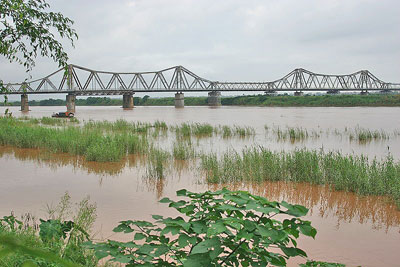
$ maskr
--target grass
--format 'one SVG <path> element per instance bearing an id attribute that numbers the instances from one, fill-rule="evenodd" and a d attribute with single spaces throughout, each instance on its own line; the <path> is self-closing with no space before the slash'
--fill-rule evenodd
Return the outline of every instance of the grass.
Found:
<path id="1" fill-rule="evenodd" d="M 255 135 L 255 131 L 254 128 L 247 126 L 242 127 L 240 126 L 235 125 L 234 127 L 233 125 L 232 131 L 234 135 L 242 138 L 246 137 L 253 136 Z"/>
<path id="2" fill-rule="evenodd" d="M 147 171 L 147 176 L 151 178 L 161 179 L 164 178 L 167 172 L 168 162 L 170 158 L 170 153 L 161 149 L 152 147 L 149 152 L 148 156 Z"/>
<path id="3" fill-rule="evenodd" d="M 273 128 L 272 132 L 275 134 L 278 140 L 284 140 L 297 141 L 301 141 L 307 139 L 309 136 L 309 134 L 307 130 L 301 127 L 287 127 L 287 128 L 283 130 L 279 127 L 275 128 Z"/>
<path id="4" fill-rule="evenodd" d="M 116 162 L 121 160 L 127 153 L 131 154 L 140 153 L 147 153 L 148 147 L 148 142 L 146 136 L 139 136 L 133 133 L 128 133 L 124 132 L 118 133 L 108 133 L 104 134 L 99 131 L 97 127 L 73 127 L 51 128 L 27 125 L 14 119 L 0 118 L 0 145 L 10 145 L 22 148 L 40 148 L 47 149 L 54 153 L 69 153 L 73 155 L 80 155 L 85 156 L 87 161 L 112 162 Z M 125 127 L 121 122 L 116 127 Z"/>
<path id="5" fill-rule="evenodd" d="M 13 214 L 3 217 L 0 221 L 0 260 L 0 266 L 41 266 L 45 267 L 60 266 L 79 266 L 92 267 L 99 266 L 99 261 L 95 256 L 93 251 L 86 248 L 83 243 L 88 239 L 87 234 L 89 235 L 96 217 L 96 205 L 91 203 L 88 197 L 84 199 L 75 206 L 76 212 L 73 212 L 73 207 L 70 196 L 66 193 L 61 199 L 60 203 L 53 207 L 48 205 L 48 215 L 53 224 L 50 224 L 48 220 L 41 220 L 39 224 L 34 216 L 27 214 L 23 215 L 19 221 Z M 74 224 L 72 230 L 57 228 L 66 220 L 72 220 Z M 65 231 L 69 233 L 65 236 L 58 236 L 58 231 Z M 12 249 L 12 251 L 7 251 L 7 247 Z M 49 227 L 50 225 L 56 228 Z"/>
<path id="6" fill-rule="evenodd" d="M 390 134 L 385 132 L 384 130 L 373 130 L 356 127 L 355 131 L 349 134 L 349 139 L 352 140 L 356 140 L 362 143 L 364 142 L 368 142 L 372 140 L 386 140 L 390 138 Z"/>
<path id="7" fill-rule="evenodd" d="M 181 141 L 177 140 L 173 145 L 173 151 L 172 156 L 173 154 L 174 159 L 181 160 L 187 160 L 195 157 L 195 152 L 190 141 L 188 142 Z"/>
<path id="8" fill-rule="evenodd" d="M 254 129 L 236 126 L 231 127 L 225 126 L 214 127 L 208 124 L 188 123 L 170 127 L 162 122 L 151 123 L 129 122 L 121 120 L 114 122 L 103 121 L 99 122 L 90 121 L 81 126 L 64 125 L 60 127 L 46 127 L 41 123 L 35 124 L 26 119 L 0 118 L 0 145 L 9 145 L 21 148 L 34 148 L 45 149 L 52 153 L 65 153 L 82 156 L 88 161 L 105 162 L 120 162 L 130 154 L 135 155 L 145 155 L 147 159 L 147 172 L 150 177 L 161 178 L 165 177 L 172 158 L 179 160 L 186 160 L 197 157 L 190 139 L 191 136 L 250 136 L 254 134 Z M 370 195 L 387 195 L 392 197 L 400 208 L 400 164 L 389 157 L 383 161 L 371 160 L 363 156 L 345 155 L 338 153 L 332 153 L 324 154 L 316 151 L 298 150 L 294 152 L 273 152 L 263 148 L 244 149 L 241 154 L 232 150 L 222 154 L 221 159 L 214 154 L 208 154 L 201 156 L 201 164 L 209 182 L 222 183 L 241 181 L 262 181 L 269 180 L 276 181 L 280 180 L 298 182 L 308 182 L 314 184 L 328 184 L 336 189 Z M 169 131 L 175 131 L 177 138 L 173 146 L 171 152 L 153 147 L 151 131 Z M 278 137 L 296 140 L 302 140 L 313 134 L 302 128 L 289 128 L 285 130 L 278 128 L 273 129 Z M 389 138 L 385 132 L 363 129 L 358 127 L 354 130 L 359 134 L 358 140 L 379 139 Z M 346 129 L 346 134 L 352 134 L 353 130 Z"/>
<path id="9" fill-rule="evenodd" d="M 216 128 L 215 128 L 211 125 L 206 123 L 202 124 L 203 123 L 183 123 L 180 125 L 175 125 L 177 126 L 170 128 L 175 131 L 176 136 L 179 138 L 188 138 L 192 136 L 199 137 L 197 138 L 206 137 L 211 137 L 216 132 Z"/>
<path id="10" fill-rule="evenodd" d="M 352 141 L 356 140 L 362 143 L 371 142 L 369 141 L 387 140 L 391 138 L 395 138 L 400 135 L 398 130 L 394 130 L 393 133 L 387 132 L 382 129 L 380 130 L 376 130 L 366 129 L 358 126 L 353 129 L 346 127 L 343 131 L 335 128 L 334 130 L 328 130 L 325 132 L 321 130 L 318 131 L 314 129 L 309 130 L 301 127 L 287 127 L 283 129 L 278 126 L 268 127 L 270 126 L 266 125 L 264 127 L 266 134 L 271 134 L 275 135 L 278 141 L 288 141 L 292 142 L 308 140 L 306 139 L 311 138 L 320 138 L 324 134 L 328 137 L 331 133 L 334 135 L 339 137 L 348 136 L 349 140 Z"/>
<path id="11" fill-rule="evenodd" d="M 255 134 L 255 129 L 251 127 L 247 126 L 229 126 L 225 125 L 213 126 L 207 123 L 181 123 L 183 124 L 170 128 L 175 131 L 177 138 L 188 138 L 192 136 L 199 138 L 211 137 L 217 135 L 222 136 L 223 138 L 240 137 L 242 138 L 256 135 Z"/>
<path id="12" fill-rule="evenodd" d="M 43 117 L 39 119 L 35 118 L 30 118 L 26 116 L 21 116 L 23 117 L 16 118 L 21 121 L 25 121 L 31 124 L 39 124 L 51 126 L 64 126 L 70 124 L 75 124 L 79 123 L 79 120 L 76 118 L 75 117 L 71 118 L 57 118 L 47 117 Z"/>
<path id="13" fill-rule="evenodd" d="M 83 128 L 88 129 L 101 131 L 118 132 L 127 132 L 141 134 L 147 134 L 152 126 L 150 123 L 134 122 L 130 122 L 120 119 L 114 122 L 106 121 L 95 121 L 91 120 L 85 123 L 83 127 Z"/>
<path id="14" fill-rule="evenodd" d="M 313 151 L 309 151 L 304 149 L 291 152 L 274 152 L 262 147 L 245 149 L 240 153 L 232 150 L 225 153 L 219 158 L 216 154 L 203 155 L 201 158 L 201 168 L 205 172 L 207 181 L 211 183 L 251 182 L 274 181 L 305 182 L 313 184 L 326 184 L 331 185 L 334 189 L 352 192 L 363 195 L 386 195 L 392 198 L 400 209 L 400 162 L 394 162 L 393 157 L 387 157 L 384 161 L 370 160 L 366 156 L 343 155 L 338 152 L 325 154 L 321 152 Z"/>

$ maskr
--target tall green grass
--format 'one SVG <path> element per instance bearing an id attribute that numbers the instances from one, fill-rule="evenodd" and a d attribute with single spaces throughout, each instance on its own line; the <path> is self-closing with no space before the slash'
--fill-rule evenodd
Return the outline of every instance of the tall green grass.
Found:
<path id="1" fill-rule="evenodd" d="M 168 168 L 168 164 L 170 157 L 170 153 L 161 149 L 152 147 L 149 152 L 148 156 L 147 169 L 147 176 L 151 178 L 161 179 L 164 178 L 167 172 Z"/>
<path id="2" fill-rule="evenodd" d="M 201 158 L 201 167 L 205 173 L 207 181 L 213 183 L 226 183 L 248 181 L 252 182 L 273 181 L 308 182 L 314 184 L 326 184 L 330 185 L 337 190 L 343 190 L 364 195 L 386 195 L 391 196 L 400 209 L 400 162 L 394 162 L 393 158 L 389 156 L 382 161 L 374 160 L 369 160 L 366 156 L 343 155 L 338 152 L 325 154 L 321 152 L 302 149 L 291 152 L 274 152 L 262 147 L 257 148 L 249 148 L 245 149 L 240 153 L 232 150 L 225 153 L 220 157 L 215 154 L 203 155 Z"/>
<path id="3" fill-rule="evenodd" d="M 189 138 L 189 137 L 193 136 L 201 138 L 206 137 L 211 137 L 215 135 L 219 135 L 225 138 L 229 138 L 234 136 L 239 137 L 243 137 L 254 136 L 255 132 L 254 128 L 247 126 L 229 126 L 225 125 L 213 126 L 207 123 L 183 123 L 172 128 L 175 132 L 177 137 Z"/>
<path id="4" fill-rule="evenodd" d="M 91 120 L 85 123 L 83 127 L 83 128 L 88 129 L 102 131 L 111 131 L 126 132 L 142 134 L 147 134 L 152 126 L 150 123 L 134 122 L 130 122 L 120 119 L 114 122 L 106 121 L 95 121 Z"/>
<path id="5" fill-rule="evenodd" d="M 177 140 L 173 145 L 173 151 L 172 156 L 173 154 L 174 159 L 181 160 L 187 160 L 195 157 L 195 152 L 191 142 L 186 142 Z"/>
<path id="6" fill-rule="evenodd" d="M 14 119 L 4 118 L 0 118 L 0 145 L 10 145 L 22 148 L 43 148 L 55 153 L 69 153 L 75 155 L 81 155 L 85 156 L 87 160 L 104 162 L 111 161 L 120 161 L 128 153 L 132 154 L 139 153 L 146 153 L 149 146 L 146 136 L 138 136 L 132 133 L 108 133 L 104 134 L 95 128 L 85 127 L 73 127 L 51 128 L 27 125 Z"/>
<path id="7" fill-rule="evenodd" d="M 26 214 L 19 220 L 13 214 L 0 218 L 0 266 L 41 266 L 45 267 L 66 266 L 79 266 L 83 267 L 110 266 L 101 264 L 93 251 L 87 248 L 84 244 L 89 238 L 96 216 L 96 205 L 89 202 L 90 198 L 85 198 L 74 207 L 71 202 L 68 194 L 65 194 L 58 205 L 53 207 L 48 205 L 48 215 L 51 220 L 40 220 L 40 224 L 32 214 Z M 73 225 L 72 229 L 67 225 Z"/>
<path id="8" fill-rule="evenodd" d="M 349 139 L 352 140 L 356 140 L 360 142 L 368 142 L 372 140 L 386 140 L 390 138 L 390 134 L 386 132 L 383 130 L 373 130 L 356 127 L 354 131 L 349 134 Z"/>
<path id="9" fill-rule="evenodd" d="M 320 137 L 320 133 L 319 133 L 315 130 L 308 130 L 304 128 L 300 127 L 286 127 L 286 129 L 282 129 L 279 127 L 275 127 L 273 128 L 272 129 L 272 133 L 276 136 L 277 140 L 281 141 L 285 141 L 288 140 L 292 142 L 305 140 L 309 138 L 318 138 Z M 265 126 L 266 131 L 270 131 L 269 130 L 268 126 Z"/>

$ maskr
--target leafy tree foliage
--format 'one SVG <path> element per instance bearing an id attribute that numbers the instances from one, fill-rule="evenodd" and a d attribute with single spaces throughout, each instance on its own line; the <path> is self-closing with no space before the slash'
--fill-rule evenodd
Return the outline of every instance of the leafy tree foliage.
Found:
<path id="1" fill-rule="evenodd" d="M 50 7 L 44 0 L 2 0 L 0 3 L 0 54 L 4 56 L 11 62 L 17 62 L 21 64 L 29 71 L 35 64 L 35 59 L 39 53 L 41 56 L 50 57 L 61 66 L 65 66 L 67 62 L 68 58 L 67 54 L 64 50 L 62 45 L 56 38 L 53 32 L 57 32 L 62 38 L 66 38 L 73 44 L 74 39 L 77 39 L 77 35 L 74 29 L 71 28 L 73 21 L 59 13 L 45 11 Z"/>
<path id="2" fill-rule="evenodd" d="M 59 13 L 47 11 L 50 7 L 44 0 L 0 0 L 0 55 L 5 56 L 10 63 L 17 62 L 25 67 L 27 71 L 31 70 L 35 64 L 35 60 L 38 54 L 42 56 L 51 58 L 61 66 L 66 66 L 68 58 L 67 54 L 64 50 L 62 44 L 56 39 L 55 32 L 62 38 L 66 38 L 73 45 L 74 40 L 78 37 L 75 31 L 72 27 L 73 21 Z M 0 93 L 7 93 L 7 90 L 0 77 Z M 8 98 L 5 94 L 4 99 L 4 105 L 7 105 Z M 8 115 L 8 108 L 4 113 Z"/>
<path id="3" fill-rule="evenodd" d="M 307 214 L 308 210 L 304 206 L 290 204 L 285 202 L 271 202 L 262 197 L 253 195 L 244 191 L 231 191 L 225 189 L 215 192 L 195 193 L 184 190 L 177 191 L 177 196 L 189 198 L 189 200 L 174 201 L 167 198 L 162 199 L 160 203 L 166 203 L 183 215 L 175 218 L 153 215 L 154 223 L 145 221 L 123 221 L 115 228 L 114 232 L 134 233 L 133 241 L 121 242 L 110 240 L 104 243 L 90 244 L 99 258 L 110 257 L 115 261 L 132 266 L 186 266 L 190 267 L 201 266 L 265 266 L 269 265 L 286 266 L 286 260 L 291 257 L 298 256 L 307 257 L 306 253 L 297 246 L 296 238 L 301 234 L 315 238 L 316 231 L 309 222 L 298 218 Z"/>

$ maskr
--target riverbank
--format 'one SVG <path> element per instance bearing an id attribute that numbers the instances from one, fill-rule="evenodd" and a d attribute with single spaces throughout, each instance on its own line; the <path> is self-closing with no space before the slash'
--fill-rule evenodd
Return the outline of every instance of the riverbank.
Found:
<path id="1" fill-rule="evenodd" d="M 285 95 L 263 95 L 259 95 L 233 96 L 221 97 L 221 104 L 228 106 L 232 105 L 237 106 L 266 106 L 289 107 L 340 107 L 363 106 L 400 106 L 400 94 L 380 94 L 358 95 L 305 95 L 301 96 Z M 89 97 L 85 99 L 76 99 L 76 106 L 122 106 L 122 99 L 106 97 Z M 134 106 L 174 106 L 174 97 L 162 97 L 160 98 L 145 96 L 142 98 L 138 97 L 134 97 Z M 36 100 L 29 101 L 29 106 L 62 106 L 66 105 L 65 100 L 59 99 L 53 99 L 49 99 L 36 101 Z M 208 105 L 207 101 L 207 97 L 189 97 L 185 96 L 185 106 L 204 106 Z M 12 106 L 20 106 L 20 101 L 15 101 L 8 104 Z"/>

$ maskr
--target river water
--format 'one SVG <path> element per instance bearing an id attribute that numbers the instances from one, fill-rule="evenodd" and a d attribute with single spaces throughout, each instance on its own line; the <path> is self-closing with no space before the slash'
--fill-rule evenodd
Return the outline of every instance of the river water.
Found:
<path id="1" fill-rule="evenodd" d="M 119 163 L 103 163 L 87 162 L 80 158 L 62 154 L 51 154 L 45 151 L 7 147 L 0 147 L 0 216 L 8 215 L 12 210 L 16 214 L 30 212 L 39 217 L 45 217 L 45 204 L 56 204 L 67 190 L 75 203 L 88 195 L 97 205 L 97 219 L 94 231 L 96 239 L 110 238 L 115 239 L 126 237 L 112 233 L 112 229 L 120 220 L 131 219 L 142 219 L 151 220 L 151 214 L 173 215 L 166 205 L 157 203 L 157 200 L 165 196 L 174 197 L 177 190 L 184 188 L 194 191 L 213 190 L 223 187 L 206 183 L 191 164 L 186 162 L 177 162 L 165 179 L 155 180 L 146 178 L 145 170 L 140 158 L 130 157 Z M 231 107 L 210 108 L 206 107 L 186 107 L 182 109 L 176 109 L 172 107 L 137 107 L 132 110 L 124 110 L 118 107 L 77 107 L 76 117 L 80 120 L 111 120 L 124 119 L 130 121 L 152 122 L 159 120 L 171 125 L 189 121 L 219 125 L 237 125 L 254 127 L 256 133 L 254 137 L 243 139 L 232 138 L 225 140 L 215 137 L 197 144 L 205 151 L 224 151 L 228 149 L 239 149 L 252 145 L 262 145 L 276 151 L 287 150 L 303 147 L 327 151 L 339 151 L 345 154 L 362 154 L 372 158 L 383 158 L 389 155 L 400 161 L 400 137 L 398 133 L 400 126 L 400 108 L 374 108 L 366 107 L 338 108 L 299 108 Z M 400 211 L 385 197 L 366 197 L 344 192 L 335 192 L 324 186 L 311 186 L 307 184 L 275 183 L 270 182 L 262 184 L 223 185 L 233 189 L 245 189 L 273 200 L 281 200 L 304 205 L 311 210 L 305 219 L 310 220 L 318 232 L 316 239 L 300 238 L 299 247 L 305 250 L 311 259 L 345 263 L 349 266 L 400 266 Z M 279 140 L 265 128 L 266 124 L 269 129 L 291 127 L 301 127 L 313 133 L 318 133 L 318 137 L 312 138 L 297 142 L 286 140 Z M 349 138 L 348 131 L 358 127 L 384 131 L 389 134 L 389 138 L 361 143 Z M 51 116 L 52 112 L 62 111 L 65 107 L 31 107 L 29 114 L 21 114 L 16 106 L 11 108 L 14 116 L 27 115 L 33 117 Z M 288 265 L 293 266 L 305 260 L 295 259 Z"/>

